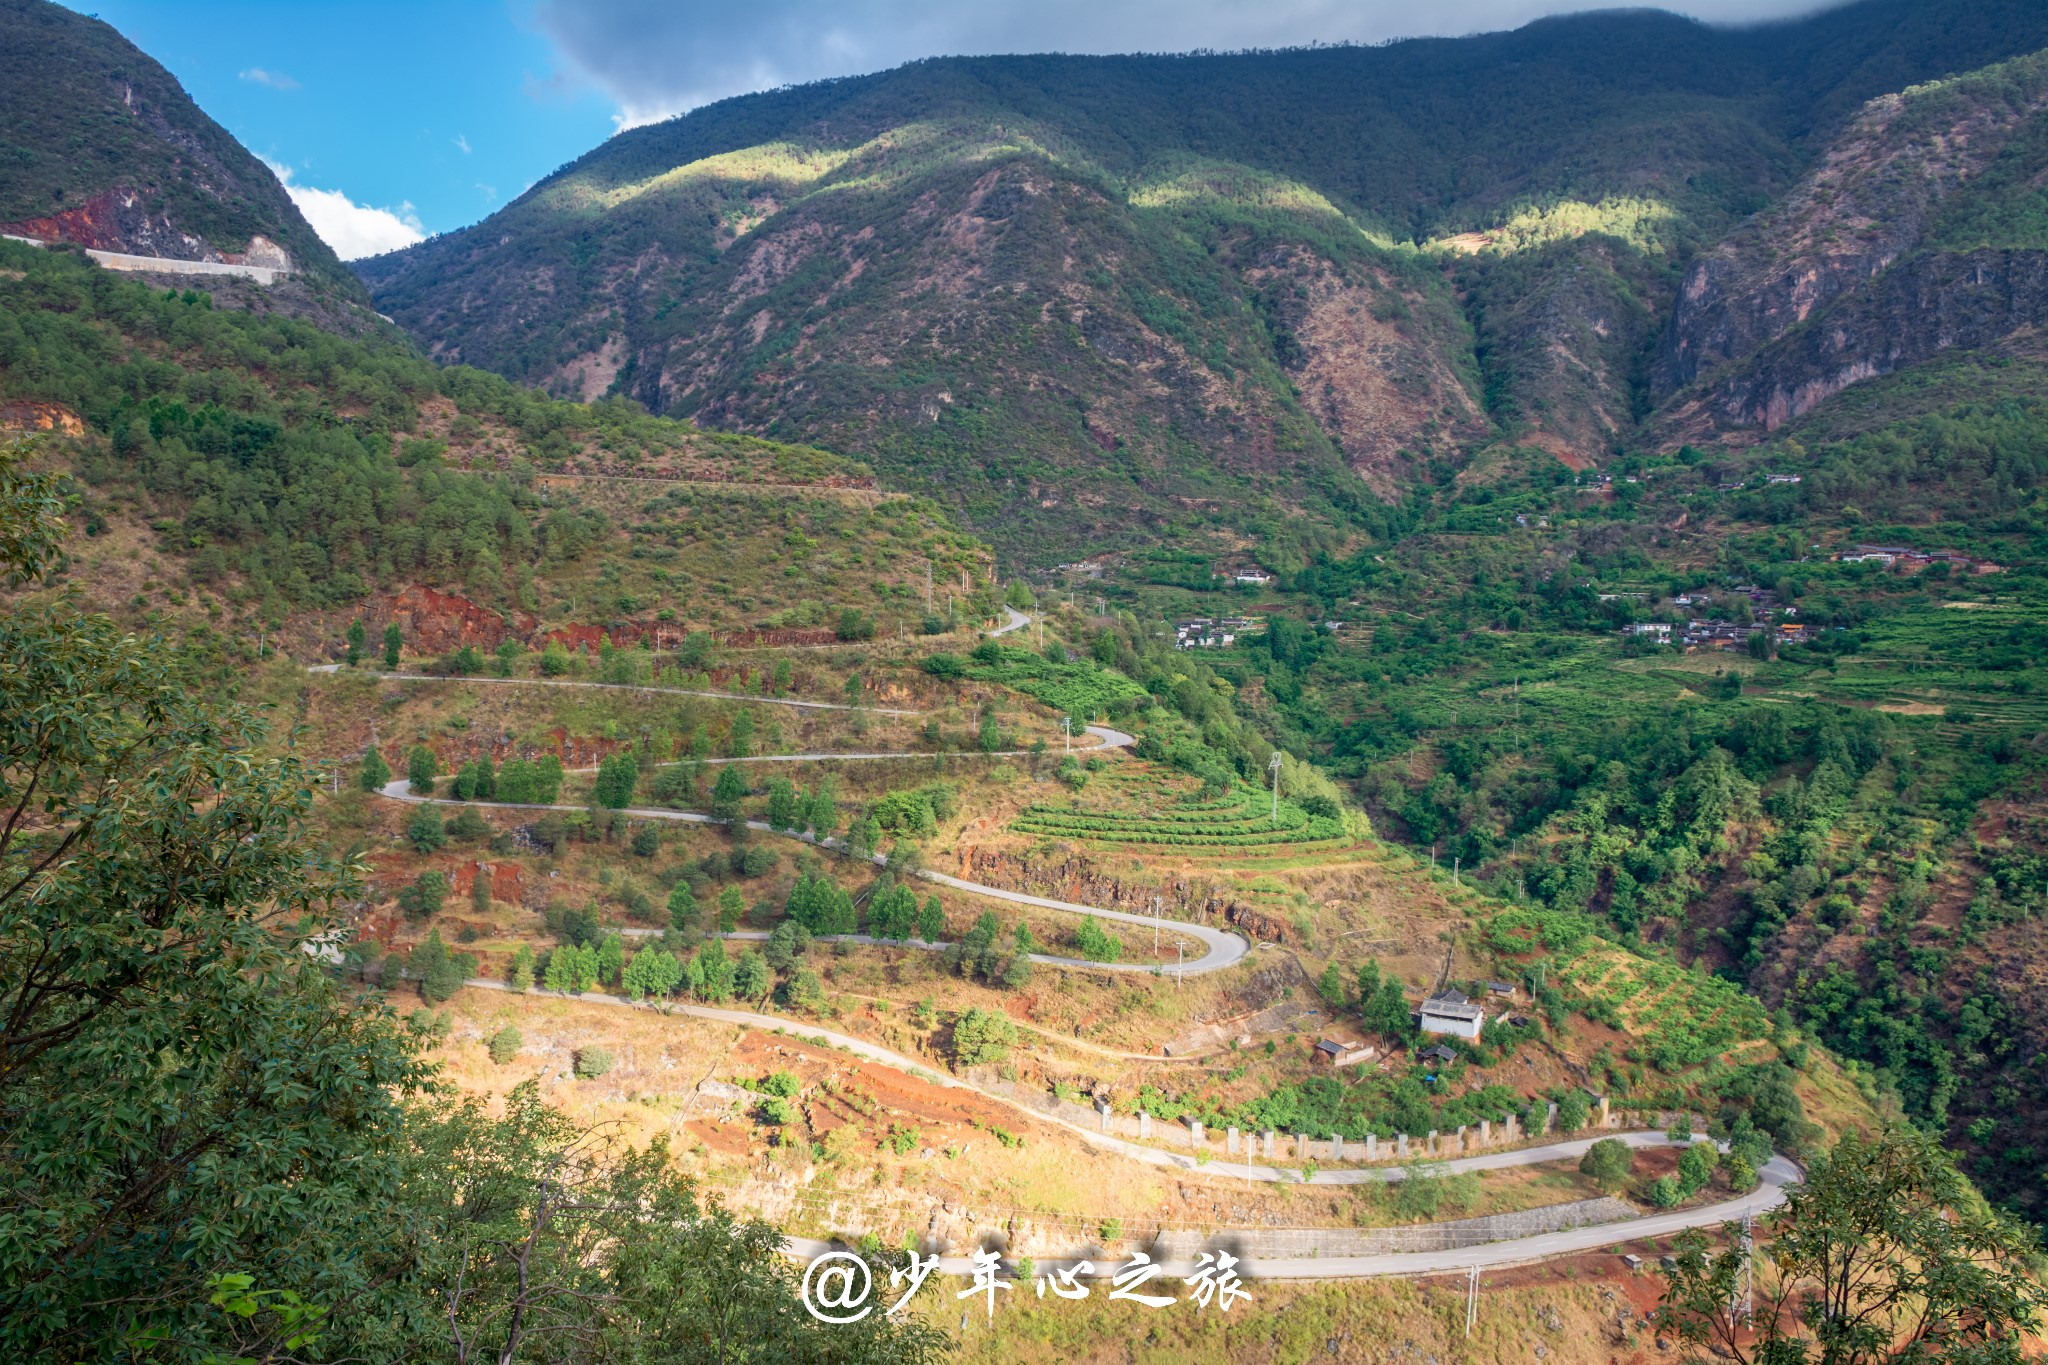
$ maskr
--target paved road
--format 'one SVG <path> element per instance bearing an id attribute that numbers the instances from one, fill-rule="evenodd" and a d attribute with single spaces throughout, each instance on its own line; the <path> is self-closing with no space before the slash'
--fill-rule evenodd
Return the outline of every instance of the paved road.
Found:
<path id="1" fill-rule="evenodd" d="M 1232 932 L 1182 921 L 1161 918 L 1161 929 L 1200 942 L 1203 954 L 1184 963 L 1164 964 L 1106 962 L 1034 953 L 1033 960 L 1050 965 L 1123 972 L 1155 972 L 1173 976 L 1198 975 L 1227 968 L 1242 960 L 1249 950 L 1249 942 Z M 924 880 L 993 899 L 1144 926 L 1155 923 L 1151 917 L 1027 894 L 989 886 L 934 871 L 920 870 L 915 875 Z M 622 813 L 632 817 L 700 824 L 718 824 L 708 814 L 659 808 L 626 808 Z M 412 795 L 407 779 L 398 778 L 385 785 L 380 795 L 396 801 L 450 805 L 470 804 L 446 798 L 429 798 Z M 842 840 L 821 841 L 811 835 L 775 830 L 764 822 L 750 820 L 747 827 L 846 853 Z M 1131 735 L 1104 726 L 1089 726 L 1086 731 L 1100 740 L 1099 748 L 1117 748 L 1135 743 Z M 509 809 L 580 811 L 582 807 L 528 803 L 475 803 Z M 882 866 L 887 860 L 877 853 L 870 861 Z"/>
<path id="2" fill-rule="evenodd" d="M 1803 1177 L 1798 1167 L 1782 1156 L 1775 1156 L 1761 1169 L 1758 1189 L 1710 1206 L 1443 1251 L 1248 1260 L 1241 1271 L 1252 1279 L 1317 1279 L 1407 1276 L 1513 1265 L 1721 1223 L 1770 1210 L 1785 1201 L 1785 1188 Z M 1038 1121 L 1065 1129 L 1092 1146 L 1152 1166 L 1266 1183 L 1304 1183 L 1302 1170 L 1213 1160 L 1198 1165 L 1194 1157 L 1136 1143 L 1055 1118 L 1007 1097 L 987 1092 L 879 1045 L 805 1022 L 771 1015 L 671 1002 L 658 1007 L 609 994 L 589 993 L 575 998 L 592 1003 L 685 1015 L 718 1022 L 782 1031 L 797 1038 L 836 1047 L 943 1087 L 969 1090 Z M 1612 1136 L 1635 1148 L 1677 1145 L 1662 1131 L 1602 1132 L 1536 1147 L 1513 1149 L 1432 1163 L 1432 1169 L 1454 1174 L 1577 1159 L 1599 1139 Z M 1305 1183 L 1323 1186 L 1387 1183 L 1409 1178 L 1401 1166 L 1316 1171 Z M 829 1249 L 829 1243 L 790 1238 L 791 1254 L 807 1259 Z M 941 1258 L 941 1272 L 951 1275 L 972 1274 L 967 1257 Z M 1166 1263 L 1166 1273 L 1181 1278 L 1194 1272 L 1193 1263 Z M 477 978 L 470 986 L 503 991 L 503 983 Z"/>
<path id="3" fill-rule="evenodd" d="M 357 669 L 350 672 L 382 680 L 471 683 L 493 685 L 593 688 L 656 695 L 675 695 L 785 706 L 802 709 L 842 711 L 862 710 L 873 714 L 903 717 L 917 717 L 927 714 L 920 711 L 872 707 L 770 696 L 647 685 L 614 684 L 564 679 L 508 678 L 468 675 L 441 676 L 399 672 L 377 672 Z M 343 666 L 339 664 L 310 665 L 307 671 L 317 673 L 338 673 Z"/>
<path id="4" fill-rule="evenodd" d="M 1032 618 L 1006 604 L 1003 609 L 1008 618 L 1005 624 L 988 632 L 990 638 L 998 637 L 1012 632 L 1029 624 Z"/>

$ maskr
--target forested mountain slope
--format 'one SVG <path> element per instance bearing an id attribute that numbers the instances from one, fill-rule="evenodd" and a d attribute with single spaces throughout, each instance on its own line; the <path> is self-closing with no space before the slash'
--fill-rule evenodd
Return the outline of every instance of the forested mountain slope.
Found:
<path id="1" fill-rule="evenodd" d="M 107 24 L 45 0 L 0 0 L 0 232 L 126 253 L 184 260 L 286 264 L 347 302 L 366 302 L 361 286 L 305 221 L 273 173 L 195 105 L 171 74 Z"/>
<path id="2" fill-rule="evenodd" d="M 616 391 L 717 426 L 816 440 L 869 457 L 884 475 L 948 497 L 1005 548 L 1033 561 L 1207 523 L 1280 541 L 1385 529 L 1379 505 L 1503 436 L 1595 463 L 1634 437 L 1652 392 L 1643 375 L 1668 326 L 1682 263 L 1799 184 L 1810 162 L 1866 100 L 2048 45 L 2048 20 L 2034 7 L 1991 0 L 1959 6 L 1874 1 L 1763 29 L 1720 30 L 1650 11 L 1576 16 L 1475 38 L 1230 56 L 952 59 L 734 100 L 613 139 L 479 226 L 358 266 L 384 308 L 438 353 L 578 397 Z"/>

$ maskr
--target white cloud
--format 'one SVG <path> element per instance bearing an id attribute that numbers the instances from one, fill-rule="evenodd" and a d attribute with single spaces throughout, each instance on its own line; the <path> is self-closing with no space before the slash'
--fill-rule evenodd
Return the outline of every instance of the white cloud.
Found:
<path id="1" fill-rule="evenodd" d="M 241 80 L 281 91 L 295 90 L 300 88 L 300 82 L 284 73 L 270 71 L 260 67 L 252 67 L 238 73 Z"/>
<path id="2" fill-rule="evenodd" d="M 1544 15 L 1595 8 L 1599 0 L 1224 0 L 757 0 L 739 7 L 715 0 L 539 0 L 534 16 L 566 68 L 543 81 L 527 77 L 528 95 L 539 99 L 574 81 L 597 87 L 616 103 L 621 129 L 653 122 L 725 97 L 795 83 L 881 70 L 928 56 L 1042 52 L 1109 53 L 1225 50 L 1466 33 L 1512 28 Z M 1832 0 L 1662 0 L 1671 9 L 1709 21 L 1735 22 L 1780 17 L 1817 9 Z"/>
<path id="3" fill-rule="evenodd" d="M 402 202 L 396 210 L 358 204 L 341 191 L 294 185 L 291 167 L 265 160 L 314 231 L 345 261 L 395 250 L 424 240 L 425 232 L 411 202 Z"/>
<path id="4" fill-rule="evenodd" d="M 453 143 L 464 155 L 469 155 L 472 149 L 466 138 L 466 135 L 458 134 L 453 138 Z"/>

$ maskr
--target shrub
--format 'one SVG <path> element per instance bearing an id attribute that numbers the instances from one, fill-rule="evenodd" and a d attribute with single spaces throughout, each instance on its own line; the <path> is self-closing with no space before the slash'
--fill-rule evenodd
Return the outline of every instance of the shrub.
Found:
<path id="1" fill-rule="evenodd" d="M 444 845 L 447 837 L 442 819 L 437 809 L 429 805 L 421 805 L 407 824 L 406 838 L 416 852 L 423 854 L 432 853 Z"/>
<path id="2" fill-rule="evenodd" d="M 1677 1174 L 1678 1182 L 1683 1193 L 1690 1195 L 1708 1184 L 1718 1163 L 1718 1151 L 1712 1143 L 1702 1142 L 1688 1147 L 1681 1157 Z"/>
<path id="3" fill-rule="evenodd" d="M 412 883 L 398 891 L 397 905 L 401 913 L 412 919 L 427 919 L 442 909 L 447 891 L 447 882 L 443 873 L 433 870 L 423 871 Z"/>
<path id="4" fill-rule="evenodd" d="M 786 1070 L 779 1070 L 762 1079 L 759 1087 L 762 1093 L 787 1099 L 796 1097 L 801 1088 L 801 1083 L 794 1074 Z"/>
<path id="5" fill-rule="evenodd" d="M 449 838 L 463 842 L 477 842 L 488 838 L 493 832 L 489 823 L 474 809 L 466 806 L 458 809 L 453 819 L 446 824 L 445 833 Z"/>
<path id="6" fill-rule="evenodd" d="M 1634 1154 L 1631 1148 L 1619 1139 L 1607 1138 L 1595 1142 L 1581 1159 L 1579 1170 L 1605 1187 L 1616 1188 L 1626 1182 L 1634 1167 Z"/>
<path id="7" fill-rule="evenodd" d="M 786 1125 L 793 1121 L 795 1114 L 794 1107 L 785 1099 L 773 1097 L 763 1099 L 757 1107 L 757 1112 L 762 1121 L 768 1124 L 779 1126 Z"/>
<path id="8" fill-rule="evenodd" d="M 636 829 L 630 842 L 631 851 L 637 856 L 645 858 L 652 857 L 660 850 L 660 832 L 653 824 L 643 824 Z"/>
<path id="9" fill-rule="evenodd" d="M 579 1079 L 593 1079 L 607 1074 L 615 1064 L 611 1051 L 601 1047 L 591 1047 L 577 1050 L 573 1056 L 572 1072 Z"/>
<path id="10" fill-rule="evenodd" d="M 954 1053 L 961 1066 L 971 1066 L 996 1063 L 1004 1060 L 1019 1038 L 1015 1026 L 1006 1016 L 993 1012 L 971 1007 L 955 1024 L 953 1033 Z"/>
<path id="11" fill-rule="evenodd" d="M 1649 1200 L 1656 1208 L 1667 1209 L 1676 1207 L 1684 1197 L 1678 1182 L 1671 1176 L 1667 1175 L 1659 1178 L 1650 1185 L 1648 1193 Z"/>
<path id="12" fill-rule="evenodd" d="M 374 792 L 382 789 L 391 780 L 391 771 L 382 756 L 374 746 L 365 750 L 359 774 L 359 784 L 361 789 Z"/>
<path id="13" fill-rule="evenodd" d="M 515 1058 L 521 1047 L 523 1039 L 519 1029 L 508 1025 L 491 1036 L 488 1042 L 489 1055 L 493 1063 L 500 1065 L 508 1064 Z"/>

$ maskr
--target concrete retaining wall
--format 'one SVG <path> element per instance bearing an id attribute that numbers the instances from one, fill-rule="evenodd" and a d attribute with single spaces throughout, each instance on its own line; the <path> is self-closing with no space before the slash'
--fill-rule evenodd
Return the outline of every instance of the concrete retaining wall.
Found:
<path id="1" fill-rule="evenodd" d="M 1637 1218 L 1638 1212 L 1623 1200 L 1603 1197 L 1471 1219 L 1372 1229 L 1249 1229 L 1210 1234 L 1199 1231 L 1168 1230 L 1156 1237 L 1151 1250 L 1155 1259 L 1192 1260 L 1200 1251 L 1221 1248 L 1245 1259 L 1368 1255 L 1449 1250 Z"/>

